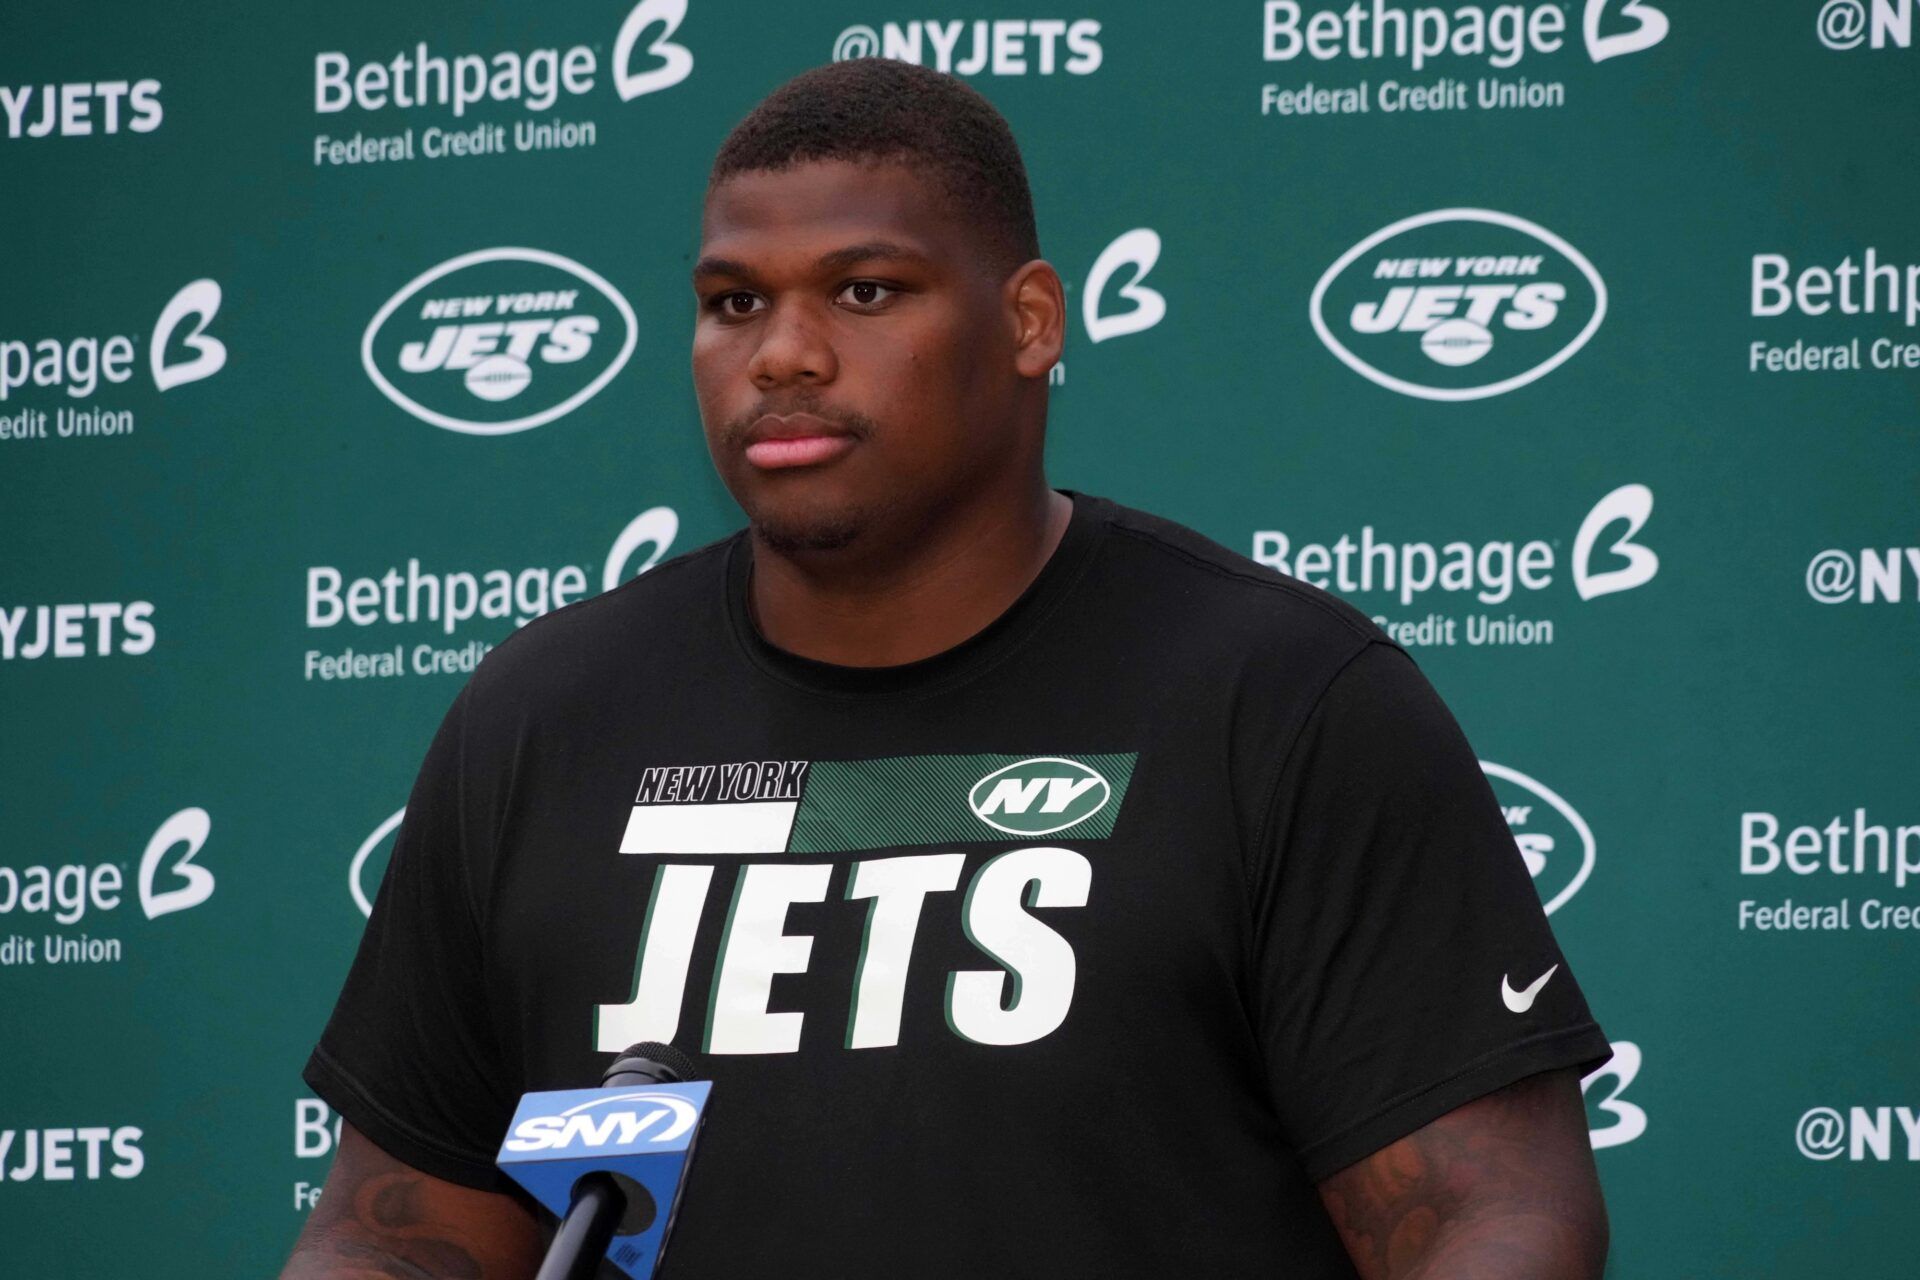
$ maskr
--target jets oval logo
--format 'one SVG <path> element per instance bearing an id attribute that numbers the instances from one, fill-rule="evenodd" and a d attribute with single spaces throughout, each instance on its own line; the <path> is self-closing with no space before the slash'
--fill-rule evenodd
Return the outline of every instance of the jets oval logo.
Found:
<path id="1" fill-rule="evenodd" d="M 1098 771 L 1072 760 L 1052 756 L 1024 760 L 991 772 L 973 785 L 968 798 L 969 807 L 982 821 L 1000 831 L 1019 836 L 1038 836 L 1061 831 L 1087 820 L 1106 806 L 1113 792 L 1109 783 Z"/>
<path id="2" fill-rule="evenodd" d="M 632 354 L 637 336 L 635 313 L 625 298 L 596 272 L 564 256 L 533 248 L 497 247 L 464 254 L 442 263 L 410 281 L 379 309 L 366 330 L 361 344 L 362 364 L 373 383 L 391 402 L 430 425 L 466 434 L 497 435 L 527 430 L 556 420 L 587 402 L 616 376 Z"/>
<path id="3" fill-rule="evenodd" d="M 1378 230 L 1340 256 L 1316 283 L 1309 307 L 1315 333 L 1337 358 L 1370 381 L 1401 394 L 1429 400 L 1462 401 L 1495 396 L 1529 384 L 1558 368 L 1587 344 L 1604 319 L 1608 302 L 1605 284 L 1589 260 L 1561 237 L 1530 221 L 1491 209 L 1455 208 L 1421 213 Z"/>
<path id="4" fill-rule="evenodd" d="M 348 875 L 349 892 L 362 917 L 370 917 L 373 895 L 367 892 L 369 885 L 377 892 L 393 850 L 389 837 L 394 835 L 404 819 L 404 806 L 384 820 L 360 845 L 351 859 Z"/>
<path id="5" fill-rule="evenodd" d="M 1579 891 L 1592 873 L 1596 858 L 1596 842 L 1590 827 L 1571 805 L 1550 788 L 1517 770 L 1483 760 L 1479 764 L 1489 780 L 1547 914 L 1553 914 Z"/>

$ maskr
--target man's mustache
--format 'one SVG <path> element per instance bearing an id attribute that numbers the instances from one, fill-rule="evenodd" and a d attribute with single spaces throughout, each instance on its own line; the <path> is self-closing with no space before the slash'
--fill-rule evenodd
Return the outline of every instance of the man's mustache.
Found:
<path id="1" fill-rule="evenodd" d="M 865 440 L 873 434 L 877 425 L 871 418 L 857 412 L 828 408 L 816 396 L 780 401 L 764 399 L 752 409 L 728 420 L 721 428 L 720 439 L 724 445 L 736 448 L 743 447 L 748 433 L 754 424 L 764 417 L 804 414 L 818 418 L 839 428 L 857 440 Z"/>

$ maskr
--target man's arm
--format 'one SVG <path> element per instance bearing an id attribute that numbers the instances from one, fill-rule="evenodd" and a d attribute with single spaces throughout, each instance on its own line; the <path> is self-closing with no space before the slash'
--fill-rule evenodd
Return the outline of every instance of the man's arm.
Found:
<path id="1" fill-rule="evenodd" d="M 1321 1182 L 1317 1189 L 1363 1280 L 1599 1280 L 1607 1253 L 1608 1230 L 1576 1072 L 1558 1071 L 1533 1076 L 1467 1104 Z"/>
<path id="2" fill-rule="evenodd" d="M 392 1158 L 349 1124 L 343 1124 L 335 1159 L 320 1197 L 281 1276 L 281 1280 L 520 1280 L 534 1275 L 543 1253 L 543 1238 L 532 1209 L 514 1196 L 472 1190 L 428 1175 Z"/>

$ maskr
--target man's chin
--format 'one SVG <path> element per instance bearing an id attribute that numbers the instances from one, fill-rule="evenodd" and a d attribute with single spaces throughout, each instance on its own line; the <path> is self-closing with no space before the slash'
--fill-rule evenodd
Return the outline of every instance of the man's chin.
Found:
<path id="1" fill-rule="evenodd" d="M 771 550 L 784 555 L 838 551 L 854 544 L 866 530 L 869 521 L 850 513 L 810 516 L 762 515 L 752 519 L 751 526 L 756 537 Z"/>

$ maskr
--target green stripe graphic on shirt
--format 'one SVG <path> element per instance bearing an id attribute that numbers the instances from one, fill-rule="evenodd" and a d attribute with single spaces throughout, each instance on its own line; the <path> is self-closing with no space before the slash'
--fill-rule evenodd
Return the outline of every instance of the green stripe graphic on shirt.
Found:
<path id="1" fill-rule="evenodd" d="M 1072 755 L 929 755 L 853 761 L 758 761 L 645 769 L 620 847 L 623 854 L 832 853 L 917 845 L 992 842 L 1056 835 L 1073 840 L 1103 839 L 1112 834 L 1138 754 L 1132 753 Z"/>
<path id="2" fill-rule="evenodd" d="M 820 853 L 939 843 L 997 841 L 1058 833 L 1076 839 L 1103 839 L 1112 833 L 1137 756 L 1133 753 L 1073 756 L 961 755 L 904 757 L 859 761 L 815 761 L 787 848 L 790 853 Z"/>

